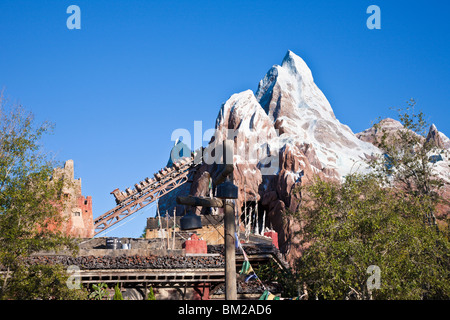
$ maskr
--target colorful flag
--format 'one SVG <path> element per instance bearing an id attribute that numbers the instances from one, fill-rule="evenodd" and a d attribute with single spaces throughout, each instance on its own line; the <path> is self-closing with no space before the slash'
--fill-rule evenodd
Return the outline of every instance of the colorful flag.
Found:
<path id="1" fill-rule="evenodd" d="M 246 259 L 243 263 L 242 267 L 240 271 L 240 275 L 247 275 L 252 272 L 254 272 L 253 268 L 251 266 L 250 262 L 247 260 Z"/>

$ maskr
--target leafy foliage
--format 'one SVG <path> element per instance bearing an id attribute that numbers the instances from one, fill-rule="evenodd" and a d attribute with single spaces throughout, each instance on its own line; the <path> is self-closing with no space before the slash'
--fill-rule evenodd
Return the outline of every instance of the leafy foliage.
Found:
<path id="1" fill-rule="evenodd" d="M 267 264 L 262 264 L 255 268 L 255 272 L 258 276 L 263 282 L 272 283 L 278 283 L 282 289 L 281 294 L 284 297 L 296 297 L 299 293 L 297 281 L 298 280 L 298 276 L 294 270 L 288 269 L 280 269 L 278 265 L 277 266 L 275 262 L 271 262 Z"/>
<path id="2" fill-rule="evenodd" d="M 113 300 L 124 300 L 122 293 L 119 287 L 119 284 L 117 283 L 114 289 L 115 293 L 114 292 Z"/>
<path id="3" fill-rule="evenodd" d="M 443 186 L 443 182 L 433 170 L 429 157 L 432 152 L 441 152 L 433 142 L 426 139 L 428 125 L 422 112 L 415 113 L 416 102 L 412 99 L 407 102 L 407 109 L 397 108 L 397 113 L 403 128 L 399 129 L 394 132 L 389 132 L 381 126 L 381 121 L 374 125 L 375 129 L 381 133 L 381 138 L 378 142 L 378 147 L 385 152 L 385 158 L 374 159 L 370 164 L 384 181 L 386 183 L 400 188 L 419 197 L 426 195 L 433 196 L 433 200 L 437 201 L 438 190 Z"/>
<path id="4" fill-rule="evenodd" d="M 304 240 L 310 245 L 299 261 L 298 267 L 299 279 L 306 284 L 310 295 L 326 299 L 343 299 L 355 296 L 362 299 L 372 298 L 385 299 L 448 299 L 450 295 L 450 245 L 447 233 L 440 232 L 424 223 L 423 212 L 427 204 L 401 191 L 380 187 L 379 180 L 370 175 L 364 176 L 353 175 L 346 178 L 342 184 L 326 182 L 319 179 L 305 190 L 307 194 L 306 203 L 298 214 L 307 223 L 303 232 Z M 369 293 L 366 283 L 369 276 L 366 272 L 369 265 L 375 265 L 381 268 L 381 288 Z"/>
<path id="5" fill-rule="evenodd" d="M 36 125 L 32 114 L 19 105 L 10 103 L 0 96 L 0 267 L 7 272 L 1 280 L 0 291 L 0 298 L 25 297 L 35 297 L 31 291 L 27 296 L 20 292 L 21 288 L 19 279 L 28 272 L 34 272 L 35 277 L 57 276 L 42 268 L 35 272 L 31 269 L 27 272 L 23 263 L 30 254 L 43 250 L 71 249 L 74 253 L 77 248 L 74 242 L 69 238 L 62 234 L 59 227 L 63 221 L 60 211 L 64 204 L 60 198 L 60 194 L 64 181 L 57 181 L 49 182 L 55 163 L 51 161 L 49 155 L 43 152 L 40 142 L 43 136 L 51 131 L 53 126 L 46 122 Z"/>
<path id="6" fill-rule="evenodd" d="M 430 153 L 439 151 L 434 144 L 426 139 L 426 122 L 423 112 L 415 113 L 415 100 L 409 100 L 407 110 L 397 109 L 403 127 L 391 133 L 382 127 L 380 122 L 375 125 L 375 134 L 382 133 L 377 145 L 384 152 L 384 156 L 373 159 L 370 163 L 374 173 L 363 175 L 351 174 L 342 183 L 326 181 L 317 178 L 312 184 L 301 189 L 303 205 L 295 215 L 304 225 L 301 235 L 305 249 L 297 265 L 297 285 L 303 284 L 307 289 L 310 298 L 343 299 L 450 299 L 450 247 L 448 226 L 437 229 L 434 215 L 438 203 L 445 200 L 438 193 L 444 182 L 434 173 L 429 159 Z M 377 265 L 381 271 L 381 284 L 379 289 L 369 290 L 367 267 Z"/>
<path id="7" fill-rule="evenodd" d="M 155 295 L 153 289 L 153 287 L 150 287 L 149 290 L 147 297 L 147 300 L 156 300 Z"/>
<path id="8" fill-rule="evenodd" d="M 92 287 L 93 291 L 90 293 L 89 298 L 95 300 L 102 300 L 106 297 L 108 296 L 107 285 L 106 283 L 101 283 L 97 284 L 93 284 Z"/>
<path id="9" fill-rule="evenodd" d="M 61 265 L 44 265 L 38 264 L 29 266 L 21 265 L 16 269 L 13 276 L 10 280 L 9 287 L 7 298 L 9 299 L 24 300 L 33 300 L 37 299 L 42 300 L 83 300 L 87 298 L 87 292 L 84 288 L 76 289 L 69 289 L 66 284 L 67 282 L 68 276 Z"/>

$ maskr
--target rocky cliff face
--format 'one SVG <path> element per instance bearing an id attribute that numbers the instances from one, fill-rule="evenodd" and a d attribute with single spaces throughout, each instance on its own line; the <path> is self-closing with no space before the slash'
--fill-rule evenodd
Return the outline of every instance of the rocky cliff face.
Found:
<path id="1" fill-rule="evenodd" d="M 325 179 L 338 180 L 352 172 L 365 172 L 369 169 L 365 160 L 381 152 L 373 139 L 374 127 L 356 135 L 336 118 L 329 102 L 315 83 L 311 71 L 303 60 L 289 50 L 280 65 L 274 65 L 259 83 L 255 94 L 250 90 L 234 94 L 221 106 L 215 125 L 215 134 L 204 154 L 204 159 L 210 158 L 214 152 L 207 150 L 217 142 L 226 138 L 234 140 L 234 183 L 239 187 L 239 197 L 236 201 L 238 213 L 243 224 L 247 221 L 251 211 L 255 220 L 255 211 L 259 213 L 259 222 L 265 213 L 265 227 L 272 227 L 278 232 L 280 249 L 289 261 L 294 261 L 302 251 L 300 239 L 294 235 L 301 227 L 284 212 L 297 210 L 301 199 L 299 187 L 306 184 L 317 175 Z M 191 195 L 206 196 L 210 195 L 209 182 L 218 175 L 218 166 L 211 160 L 198 168 L 193 177 L 189 192 Z M 386 119 L 384 125 L 392 131 L 402 125 L 393 119 Z M 430 139 L 438 139 L 443 144 L 450 143 L 449 139 L 437 133 L 431 133 Z M 168 202 L 163 200 L 162 205 L 167 207 Z"/>
<path id="2" fill-rule="evenodd" d="M 293 231 L 299 228 L 284 212 L 297 210 L 302 194 L 294 191 L 318 175 L 323 178 L 339 180 L 348 173 L 367 170 L 366 159 L 379 151 L 373 144 L 358 139 L 349 127 L 339 122 L 325 96 L 314 82 L 311 71 L 303 60 L 292 52 L 288 51 L 281 64 L 273 66 L 259 83 L 256 95 L 250 90 L 234 94 L 221 106 L 215 125 L 215 134 L 209 146 L 227 137 L 234 139 L 234 183 L 239 187 L 239 198 L 236 202 L 239 215 L 243 218 L 251 212 L 259 212 L 258 220 L 265 214 L 265 227 L 271 226 L 278 232 L 280 250 L 294 259 L 298 254 L 298 239 L 293 238 Z M 218 166 L 212 161 L 206 162 L 194 174 L 189 193 L 198 196 L 209 196 L 209 179 L 214 179 L 218 172 Z M 163 199 L 160 204 L 166 208 L 171 205 Z M 205 150 L 204 159 L 211 155 Z M 177 194 L 184 191 L 180 189 Z"/>
<path id="3" fill-rule="evenodd" d="M 439 148 L 449 150 L 450 148 L 450 140 L 446 135 L 441 132 L 439 132 L 434 124 L 432 124 L 429 130 L 427 137 L 426 136 L 427 141 L 433 141 L 435 145 Z"/>
<path id="4" fill-rule="evenodd" d="M 364 159 L 379 151 L 373 145 L 360 140 L 356 137 L 349 127 L 339 122 L 334 113 L 327 99 L 314 82 L 311 71 L 303 60 L 292 52 L 288 51 L 281 64 L 273 66 L 260 82 L 256 94 L 256 98 L 269 117 L 275 129 L 279 130 L 281 147 L 287 145 L 295 146 L 303 152 L 308 151 L 308 158 L 315 172 L 322 172 L 331 178 L 339 178 L 353 171 L 365 169 Z"/>

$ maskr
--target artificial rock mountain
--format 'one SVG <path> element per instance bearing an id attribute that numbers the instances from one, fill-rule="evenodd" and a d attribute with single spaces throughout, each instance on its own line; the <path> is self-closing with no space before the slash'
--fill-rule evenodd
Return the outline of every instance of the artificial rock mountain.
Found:
<path id="1" fill-rule="evenodd" d="M 446 219 L 450 212 L 450 204 L 446 202 L 450 199 L 450 163 L 449 159 L 450 143 L 450 139 L 443 133 L 439 131 L 433 123 L 429 129 L 427 136 L 420 138 L 423 141 L 432 142 L 436 149 L 429 154 L 432 171 L 436 176 L 442 180 L 443 185 L 439 190 L 440 196 L 445 200 L 437 205 L 437 209 L 434 214 L 437 219 L 437 225 L 441 224 L 444 228 L 447 224 Z M 386 133 L 388 137 L 392 137 L 397 132 L 404 129 L 403 125 L 397 120 L 387 118 L 380 121 L 377 127 L 372 127 L 355 135 L 362 140 L 377 145 L 381 142 L 383 134 Z"/>
<path id="2" fill-rule="evenodd" d="M 294 236 L 301 226 L 288 216 L 283 214 L 286 210 L 293 211 L 298 210 L 301 195 L 293 190 L 308 183 L 316 175 L 326 179 L 340 180 L 346 175 L 353 172 L 364 172 L 369 170 L 366 160 L 381 152 L 368 137 L 369 131 L 355 135 L 349 127 L 341 123 L 336 118 L 328 100 L 314 82 L 311 71 L 303 60 L 289 50 L 280 65 L 274 65 L 259 83 L 255 94 L 250 90 L 234 94 L 221 106 L 215 125 L 215 134 L 209 146 L 216 141 L 222 141 L 229 133 L 229 129 L 233 130 L 234 146 L 234 184 L 238 186 L 239 194 L 236 204 L 238 214 L 242 216 L 243 208 L 257 204 L 260 215 L 266 213 L 266 226 L 271 226 L 278 232 L 280 249 L 291 263 L 302 253 L 300 239 Z M 184 208 L 175 205 L 175 196 L 189 194 L 197 196 L 210 196 L 209 181 L 218 175 L 218 165 L 203 163 L 195 173 L 191 184 L 185 186 L 160 199 L 160 208 L 171 213 L 175 207 L 178 214 L 183 214 Z M 450 140 L 436 131 L 433 137 L 446 147 Z M 386 125 L 396 126 L 398 124 L 387 121 Z"/>

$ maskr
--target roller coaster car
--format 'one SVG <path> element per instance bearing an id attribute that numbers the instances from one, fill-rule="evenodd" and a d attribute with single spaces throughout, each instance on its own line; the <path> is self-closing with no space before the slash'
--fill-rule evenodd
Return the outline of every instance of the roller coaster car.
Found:
<path id="1" fill-rule="evenodd" d="M 137 191 L 133 189 L 129 188 L 128 188 L 125 190 L 127 195 L 129 196 L 134 194 L 138 192 Z"/>
<path id="2" fill-rule="evenodd" d="M 160 173 L 155 173 L 154 175 L 156 180 L 159 181 L 161 180 L 162 176 Z"/>
<path id="3" fill-rule="evenodd" d="M 168 167 L 164 167 L 166 168 L 162 168 L 159 172 L 162 176 L 164 176 L 173 171 L 175 169 Z"/>
<path id="4" fill-rule="evenodd" d="M 125 198 L 125 195 L 117 188 L 110 193 L 111 194 L 113 194 L 115 198 L 116 204 L 120 204 L 123 200 L 125 200 L 126 196 Z"/>
<path id="5" fill-rule="evenodd" d="M 137 191 L 137 192 L 141 192 L 143 188 L 140 183 L 136 183 L 134 186 Z"/>
<path id="6" fill-rule="evenodd" d="M 151 179 L 148 178 L 144 179 L 144 180 L 140 182 L 141 186 L 146 187 L 150 185 L 152 181 Z"/>
<path id="7" fill-rule="evenodd" d="M 149 185 L 156 184 L 152 187 L 156 187 L 162 179 L 166 176 L 172 177 L 176 176 L 176 172 L 189 163 L 192 159 L 187 157 L 183 157 L 179 161 L 174 163 L 172 167 L 167 167 L 163 168 L 158 172 L 154 174 L 155 179 L 151 178 L 146 178 L 138 183 L 134 184 L 134 189 L 128 188 L 124 191 L 121 191 L 117 188 L 110 193 L 114 195 L 116 204 L 119 204 L 125 200 L 147 188 Z"/>
<path id="8" fill-rule="evenodd" d="M 172 167 L 167 167 L 165 168 L 168 173 L 174 172 L 176 170 Z"/>
<path id="9" fill-rule="evenodd" d="M 138 185 L 140 189 L 140 191 L 136 186 L 136 190 L 137 188 L 139 192 L 140 192 L 148 186 L 151 184 L 149 183 L 145 180 L 144 180 L 142 181 L 138 184 Z"/>

